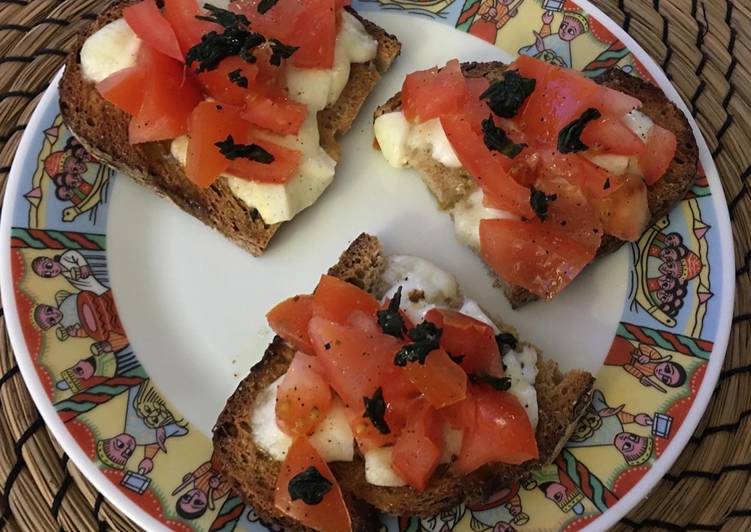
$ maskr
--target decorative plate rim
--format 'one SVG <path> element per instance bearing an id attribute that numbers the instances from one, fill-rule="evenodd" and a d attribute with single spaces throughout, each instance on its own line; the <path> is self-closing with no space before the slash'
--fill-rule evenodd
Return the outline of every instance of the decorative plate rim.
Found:
<path id="1" fill-rule="evenodd" d="M 47 425 L 61 446 L 88 480 L 119 509 L 144 529 L 166 529 L 165 524 L 147 512 L 118 489 L 87 455 L 72 436 L 47 396 L 36 371 L 23 334 L 16 304 L 15 285 L 11 269 L 11 247 L 3 245 L 10 242 L 16 203 L 24 169 L 20 162 L 31 149 L 35 138 L 42 129 L 45 112 L 58 96 L 58 84 L 63 71 L 62 67 L 55 75 L 34 111 L 17 149 L 8 178 L 0 224 L 0 242 L 4 243 L 0 250 L 0 289 L 3 307 L 6 312 L 6 325 L 18 366 L 32 398 Z M 583 529 L 588 530 L 609 528 L 650 493 L 682 453 L 707 408 L 721 371 L 730 336 L 735 295 L 733 261 L 720 259 L 721 297 L 724 305 L 721 309 L 712 351 L 703 380 L 685 419 L 665 451 L 657 458 L 652 466 L 624 496 Z M 719 226 L 721 257 L 734 256 L 731 222 L 718 172 L 707 145 L 685 103 L 663 70 L 631 36 L 603 12 L 588 0 L 574 0 L 577 4 L 616 36 L 642 64 L 669 98 L 676 103 L 689 120 L 700 151 L 700 159 L 715 192 L 712 199 Z"/>

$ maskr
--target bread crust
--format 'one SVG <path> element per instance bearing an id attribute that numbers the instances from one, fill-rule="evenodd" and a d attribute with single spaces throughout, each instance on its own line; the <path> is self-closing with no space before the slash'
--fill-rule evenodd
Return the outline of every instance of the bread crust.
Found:
<path id="1" fill-rule="evenodd" d="M 695 181 L 699 162 L 697 145 L 691 127 L 683 113 L 654 85 L 617 69 L 610 69 L 593 81 L 640 99 L 643 104 L 641 111 L 648 116 L 657 124 L 676 134 L 678 144 L 675 158 L 662 179 L 648 189 L 648 204 L 652 214 L 650 226 L 667 214 L 673 206 L 683 199 Z M 447 210 L 463 199 L 476 188 L 473 178 L 464 168 L 449 168 L 434 159 L 429 152 L 416 154 L 410 165 L 418 170 L 423 180 L 435 197 L 441 209 Z M 508 66 L 502 62 L 462 63 L 462 70 L 466 77 L 484 77 L 491 82 L 501 78 Z M 499 279 L 497 284 L 502 287 L 513 308 L 518 308 L 539 298 L 522 287 L 508 284 Z M 617 251 L 626 242 L 610 235 L 605 235 L 597 253 L 598 258 Z M 375 111 L 374 118 L 401 109 L 401 93 L 397 93 Z"/>
<path id="2" fill-rule="evenodd" d="M 338 462 L 329 464 L 346 495 L 351 514 L 363 511 L 363 507 L 397 515 L 433 516 L 464 501 L 478 500 L 490 495 L 495 490 L 518 479 L 524 474 L 553 460 L 569 437 L 578 419 L 590 401 L 594 378 L 587 372 L 575 370 L 563 376 L 551 360 L 538 363 L 539 372 L 536 384 L 540 417 L 536 434 L 541 459 L 518 466 L 490 464 L 467 476 L 458 476 L 444 466 L 435 473 L 427 490 L 420 492 L 410 487 L 390 488 L 375 486 L 366 482 L 364 463 L 359 455 L 353 462 Z M 220 415 L 214 430 L 215 455 L 223 473 L 256 511 L 266 519 L 278 521 L 285 526 L 294 526 L 273 505 L 273 492 L 279 465 L 255 445 L 250 428 L 252 406 L 258 394 L 286 372 L 295 351 L 277 336 L 265 353 L 263 359 L 251 369 L 250 373 L 240 384 Z M 372 292 L 378 290 L 385 261 L 378 240 L 374 237 L 364 234 L 354 241 L 329 273 Z M 357 515 L 357 522 L 368 522 L 375 514 L 367 518 Z"/>
<path id="3" fill-rule="evenodd" d="M 255 256 L 263 253 L 274 235 L 282 224 L 266 224 L 256 209 L 250 208 L 232 194 L 226 179 L 220 178 L 209 189 L 201 189 L 188 180 L 180 163 L 171 156 L 169 141 L 131 145 L 128 141 L 129 115 L 107 102 L 97 91 L 94 83 L 83 78 L 80 63 L 80 51 L 86 39 L 103 26 L 121 17 L 123 8 L 139 0 L 118 0 L 108 7 L 78 35 L 76 43 L 66 62 L 65 71 L 59 86 L 61 112 L 66 125 L 81 143 L 93 156 L 161 196 L 170 200 L 184 211 L 197 218 Z M 348 83 L 337 102 L 317 115 L 322 146 L 332 158 L 339 161 L 340 153 L 337 137 L 349 130 L 366 98 L 400 52 L 400 42 L 393 36 L 351 11 L 365 25 L 366 29 L 378 42 L 377 58 L 369 63 L 353 64 Z"/>

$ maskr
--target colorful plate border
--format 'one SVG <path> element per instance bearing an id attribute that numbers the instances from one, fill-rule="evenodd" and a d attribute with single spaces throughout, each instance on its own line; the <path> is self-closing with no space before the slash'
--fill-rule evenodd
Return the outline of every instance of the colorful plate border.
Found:
<path id="1" fill-rule="evenodd" d="M 686 444 L 709 401 L 721 367 L 729 333 L 734 292 L 732 265 L 732 243 L 729 219 L 717 173 L 703 139 L 698 134 L 702 162 L 707 174 L 684 203 L 632 248 L 632 295 L 626 302 L 622 322 L 597 387 L 643 391 L 647 398 L 665 388 L 663 404 L 648 412 L 655 405 L 607 398 L 600 392 L 574 440 L 552 467 L 497 495 L 488 506 L 459 508 L 433 520 L 390 520 L 388 526 L 403 529 L 484 529 L 540 525 L 538 515 L 558 517 L 560 529 L 578 530 L 596 518 L 595 528 L 607 528 L 634 506 L 667 471 Z M 161 482 L 156 467 L 150 481 L 148 471 L 125 473 L 114 463 L 96 463 L 95 432 L 78 420 L 81 410 L 101 400 L 132 398 L 131 406 L 154 390 L 132 354 L 124 346 L 116 324 L 107 324 L 107 338 L 67 338 L 77 345 L 58 343 L 55 352 L 69 358 L 75 348 L 94 339 L 92 346 L 108 363 L 98 381 L 70 396 L 55 393 L 75 390 L 75 375 L 53 377 L 47 367 L 49 333 L 42 333 L 33 324 L 30 295 L 45 280 L 24 278 L 31 258 L 40 255 L 39 248 L 59 254 L 70 249 L 90 254 L 85 275 L 75 274 L 78 289 L 88 293 L 94 306 L 109 303 L 106 286 L 99 290 L 85 279 L 106 277 L 106 264 L 95 265 L 96 257 L 104 257 L 105 235 L 96 233 L 98 222 L 49 223 L 41 228 L 18 224 L 18 204 L 31 204 L 54 191 L 68 200 L 69 217 L 77 218 L 85 206 L 106 207 L 108 173 L 65 144 L 64 129 L 51 133 L 47 147 L 39 134 L 55 126 L 58 74 L 41 100 L 21 142 L 9 178 L 0 233 L 12 246 L 3 249 L 2 292 L 9 332 L 22 374 L 43 416 L 65 450 L 97 488 L 146 529 L 161 525 L 183 530 L 211 530 L 262 529 L 259 519 L 231 493 L 227 493 L 212 469 L 207 441 L 191 448 L 204 458 L 191 462 L 192 486 L 214 485 L 214 493 L 223 492 L 216 509 L 195 520 L 181 519 L 170 506 L 176 501 L 171 488 Z M 502 29 L 514 20 L 508 6 L 535 7 L 539 16 L 544 12 L 541 0 L 500 0 L 494 13 L 482 20 L 483 1 L 362 0 L 354 4 L 363 11 L 378 9 L 412 10 L 487 38 L 489 22 L 503 27 L 495 35 L 507 47 L 511 39 Z M 593 73 L 604 65 L 629 63 L 628 50 L 633 52 L 632 68 L 664 87 L 667 95 L 687 111 L 667 77 L 636 43 L 587 1 L 578 1 L 592 32 L 613 40 L 610 46 L 588 65 Z M 147 406 L 162 407 L 162 416 L 141 425 L 154 432 L 156 455 L 179 437 L 206 438 L 190 430 L 158 395 Z M 657 364 L 673 361 L 688 369 L 686 384 L 673 393 L 654 379 Z M 662 308 L 654 297 L 662 282 L 681 283 L 680 299 L 685 304 L 676 314 L 670 304 Z M 87 185 L 52 180 L 52 168 L 63 169 L 66 159 L 85 165 L 80 176 Z M 615 465 L 607 478 L 586 467 L 580 453 L 596 453 L 604 464 L 618 463 L 619 455 L 626 464 Z M 547 36 L 544 21 L 540 33 L 544 48 L 566 62 L 566 46 L 552 32 Z M 579 11 L 571 1 L 543 0 L 549 8 L 559 4 L 562 10 Z M 55 307 L 85 299 L 68 292 Z M 560 25 L 561 15 L 557 13 L 548 27 Z M 653 383 L 648 391 L 638 380 L 647 378 Z M 29 352 L 33 341 L 39 342 L 32 358 Z M 620 454 L 614 455 L 614 445 L 619 437 Z M 642 427 L 629 433 L 624 425 Z M 30 177 L 34 187 L 22 190 Z M 577 16 L 569 16 L 569 25 L 576 23 Z M 524 511 L 535 505 L 532 517 Z"/>

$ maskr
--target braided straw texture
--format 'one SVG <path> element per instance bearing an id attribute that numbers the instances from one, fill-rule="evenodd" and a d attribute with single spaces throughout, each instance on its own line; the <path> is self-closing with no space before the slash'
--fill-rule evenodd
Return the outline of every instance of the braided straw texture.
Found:
<path id="1" fill-rule="evenodd" d="M 720 530 L 751 530 L 751 490 L 746 489 L 751 471 L 751 199 L 749 188 L 751 174 L 751 74 L 740 58 L 751 57 L 751 1 L 739 0 L 594 0 L 596 4 L 619 23 L 661 64 L 693 112 L 709 144 L 719 169 L 730 209 L 736 249 L 736 304 L 729 350 L 722 375 L 704 419 L 677 463 L 648 499 L 622 520 L 617 529 Z M 48 433 L 21 378 L 6 333 L 0 309 L 0 529 L 39 531 L 133 530 L 138 528 L 109 504 L 80 473 Z M 4 187 L 22 132 L 49 81 L 60 66 L 78 28 L 93 17 L 104 3 L 92 0 L 0 0 L 0 184 Z"/>

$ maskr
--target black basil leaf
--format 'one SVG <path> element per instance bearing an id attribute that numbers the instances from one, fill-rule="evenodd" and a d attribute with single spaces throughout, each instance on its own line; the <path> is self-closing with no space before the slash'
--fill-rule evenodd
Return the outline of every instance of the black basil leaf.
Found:
<path id="1" fill-rule="evenodd" d="M 511 380 L 507 377 L 500 377 L 502 378 L 495 377 L 485 374 L 477 375 L 473 374 L 469 376 L 471 381 L 475 383 L 482 383 L 486 384 L 490 386 L 495 390 L 500 391 L 505 391 L 509 390 L 511 386 Z"/>
<path id="2" fill-rule="evenodd" d="M 374 393 L 373 398 L 363 397 L 365 409 L 363 417 L 370 419 L 374 427 L 382 434 L 388 434 L 391 432 L 389 426 L 385 420 L 386 406 L 383 396 L 383 391 L 381 387 L 378 387 Z"/>
<path id="3" fill-rule="evenodd" d="M 549 203 L 557 199 L 557 194 L 546 195 L 544 192 L 531 187 L 530 204 L 532 209 L 541 221 L 545 221 L 549 212 Z"/>
<path id="4" fill-rule="evenodd" d="M 577 119 L 566 126 L 560 131 L 558 139 L 558 151 L 562 153 L 575 153 L 587 150 L 589 147 L 582 142 L 581 135 L 588 123 L 601 117 L 601 113 L 596 108 L 589 108 Z"/>
<path id="5" fill-rule="evenodd" d="M 278 0 L 263 0 L 258 4 L 257 9 L 257 10 L 260 14 L 264 14 L 267 12 L 277 4 Z"/>
<path id="6" fill-rule="evenodd" d="M 510 158 L 516 157 L 526 146 L 525 144 L 516 144 L 509 138 L 504 130 L 496 125 L 491 116 L 487 119 L 483 120 L 482 125 L 484 143 L 489 150 L 498 152 Z"/>
<path id="7" fill-rule="evenodd" d="M 292 501 L 301 500 L 308 505 L 316 505 L 321 503 L 326 495 L 332 488 L 333 484 L 321 474 L 315 466 L 310 466 L 305 470 L 293 477 L 288 484 L 288 491 Z"/>
<path id="8" fill-rule="evenodd" d="M 250 24 L 249 20 L 243 15 L 206 3 L 203 7 L 211 14 L 209 15 L 200 15 L 196 16 L 197 19 L 215 23 L 226 29 L 233 28 L 240 26 L 247 28 Z"/>
<path id="9" fill-rule="evenodd" d="M 518 340 L 513 334 L 509 333 L 498 333 L 495 338 L 501 354 L 505 355 L 508 351 L 512 350 L 516 350 L 518 344 Z"/>
<path id="10" fill-rule="evenodd" d="M 390 302 L 387 310 L 379 310 L 377 313 L 378 322 L 381 329 L 385 334 L 398 338 L 402 338 L 405 325 L 400 310 L 401 299 L 402 295 L 402 287 L 400 286 Z"/>
<path id="11" fill-rule="evenodd" d="M 269 60 L 270 64 L 276 66 L 280 66 L 283 59 L 288 59 L 300 48 L 293 46 L 287 45 L 275 39 L 270 39 L 270 45 L 272 52 L 271 58 Z"/>
<path id="12" fill-rule="evenodd" d="M 424 321 L 409 331 L 408 335 L 413 342 L 400 349 L 395 355 L 394 364 L 398 366 L 403 367 L 410 363 L 418 362 L 423 365 L 429 353 L 439 347 L 442 330 L 432 323 L 427 321 Z"/>
<path id="13" fill-rule="evenodd" d="M 247 77 L 243 75 L 241 69 L 237 69 L 232 71 L 228 73 L 228 79 L 233 83 L 243 88 L 247 88 L 249 83 Z"/>
<path id="14" fill-rule="evenodd" d="M 225 140 L 215 143 L 219 150 L 227 159 L 232 160 L 239 158 L 245 158 L 263 164 L 270 164 L 274 162 L 274 156 L 263 148 L 255 144 L 245 145 L 235 143 L 231 134 Z"/>
<path id="15" fill-rule="evenodd" d="M 488 105 L 495 114 L 501 117 L 508 118 L 513 118 L 518 113 L 524 102 L 534 90 L 536 85 L 536 80 L 523 77 L 516 71 L 508 71 L 501 80 L 494 81 L 483 94 L 479 98 L 488 100 Z"/>

